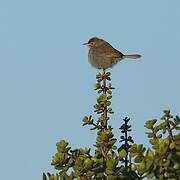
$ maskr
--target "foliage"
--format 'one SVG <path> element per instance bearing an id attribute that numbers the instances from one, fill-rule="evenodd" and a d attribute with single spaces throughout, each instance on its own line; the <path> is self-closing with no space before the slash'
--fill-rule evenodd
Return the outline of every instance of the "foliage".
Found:
<path id="1" fill-rule="evenodd" d="M 110 116 L 113 112 L 111 106 L 112 92 L 113 88 L 111 83 L 110 72 L 99 73 L 96 77 L 97 81 L 93 88 L 98 92 L 97 102 L 94 106 L 94 112 L 99 116 L 96 120 L 92 118 L 92 115 L 83 117 L 83 126 L 90 126 L 90 130 L 97 130 L 97 135 L 94 154 L 92 153 L 90 148 L 71 149 L 68 142 L 61 140 L 56 144 L 57 148 L 57 152 L 53 157 L 51 165 L 59 172 L 57 174 L 43 173 L 43 180 L 70 180 L 74 179 L 81 180 L 97 179 L 117 180 L 121 179 L 128 180 L 145 179 L 143 178 L 165 180 L 163 179 L 173 180 L 180 179 L 180 120 L 179 116 L 172 116 L 169 110 L 164 111 L 164 114 L 159 125 L 157 119 L 149 120 L 144 124 L 148 131 L 147 134 L 152 148 L 147 149 L 141 144 L 139 145 L 135 144 L 133 138 L 128 134 L 131 130 L 131 125 L 129 125 L 129 118 L 125 117 L 120 128 L 121 135 L 119 140 L 120 146 L 118 147 L 117 139 L 114 136 L 112 127 L 108 123 Z"/>

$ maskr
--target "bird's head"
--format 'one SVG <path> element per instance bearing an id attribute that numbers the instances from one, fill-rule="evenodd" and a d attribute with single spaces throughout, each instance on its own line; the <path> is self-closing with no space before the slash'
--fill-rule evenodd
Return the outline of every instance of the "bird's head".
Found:
<path id="1" fill-rule="evenodd" d="M 100 45 L 102 45 L 100 44 L 104 41 L 103 40 L 96 37 L 92 37 L 94 38 L 89 39 L 88 43 L 84 43 L 83 45 L 87 45 L 89 48 L 96 47 Z"/>

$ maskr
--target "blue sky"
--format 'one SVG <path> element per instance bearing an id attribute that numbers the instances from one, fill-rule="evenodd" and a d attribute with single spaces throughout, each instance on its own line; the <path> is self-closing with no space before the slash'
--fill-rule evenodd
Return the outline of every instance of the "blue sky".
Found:
<path id="1" fill-rule="evenodd" d="M 111 70 L 113 84 L 116 89 L 113 94 L 112 107 L 115 112 L 110 122 L 114 128 L 114 135 L 119 138 L 118 128 L 125 116 L 130 116 L 133 129 L 133 135 L 136 143 L 144 143 L 148 145 L 144 126 L 145 120 L 161 117 L 163 109 L 171 109 L 173 114 L 178 114 L 180 109 L 179 94 L 180 90 L 179 73 L 180 63 L 179 56 L 180 48 L 179 44 L 180 40 L 180 10 L 180 1 L 158 0 L 146 1 L 142 0 L 134 1 L 130 0 L 110 1 L 95 0 L 87 1 L 82 0 L 76 1 L 55 0 L 51 1 L 43 0 L 33 0 L 29 1 L 21 0 L 1 0 L 0 5 L 0 121 L 0 136 L 1 142 L 0 159 L 1 179 L 41 179 L 43 171 L 55 172 L 50 164 L 53 155 L 56 151 L 56 142 L 61 139 L 67 140 L 72 148 L 83 147 L 91 147 L 95 142 L 96 133 L 89 131 L 87 127 L 82 127 L 82 119 L 84 115 L 89 115 L 93 113 L 93 105 L 96 101 L 96 95 L 93 89 L 96 74 L 98 70 L 94 69 L 89 65 L 87 57 L 89 49 L 81 45 L 90 38 L 96 36 L 106 40 L 123 53 L 139 53 L 143 56 L 140 61 L 122 61 Z"/>

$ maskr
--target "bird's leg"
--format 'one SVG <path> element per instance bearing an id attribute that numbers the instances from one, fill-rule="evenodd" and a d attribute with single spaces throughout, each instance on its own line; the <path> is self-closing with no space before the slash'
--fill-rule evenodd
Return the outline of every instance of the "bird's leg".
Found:
<path id="1" fill-rule="evenodd" d="M 104 68 L 103 71 L 102 75 L 103 83 L 103 92 L 105 98 L 106 96 L 106 89 L 107 91 L 106 84 L 106 73 Z M 107 129 L 107 110 L 106 99 L 104 102 L 104 129 Z"/>

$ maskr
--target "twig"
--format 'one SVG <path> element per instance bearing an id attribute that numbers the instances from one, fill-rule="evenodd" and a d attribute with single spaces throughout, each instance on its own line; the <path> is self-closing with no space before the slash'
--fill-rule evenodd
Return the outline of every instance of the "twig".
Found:
<path id="1" fill-rule="evenodd" d="M 165 120 L 167 124 L 168 129 L 167 127 L 169 135 L 171 142 L 174 141 L 172 133 L 172 129 L 168 120 L 169 119 L 165 119 Z"/>
<path id="2" fill-rule="evenodd" d="M 105 97 L 106 95 L 106 76 L 105 72 L 106 74 L 105 69 L 103 69 L 102 80 L 103 78 L 103 93 Z M 107 129 L 107 109 L 106 100 L 104 103 L 104 129 Z"/>
<path id="3" fill-rule="evenodd" d="M 128 167 L 128 135 L 126 130 L 125 133 L 125 144 L 126 150 L 125 148 L 127 155 L 126 153 L 125 162 L 125 167 Z M 127 124 L 126 123 L 126 125 L 127 125 Z"/>

